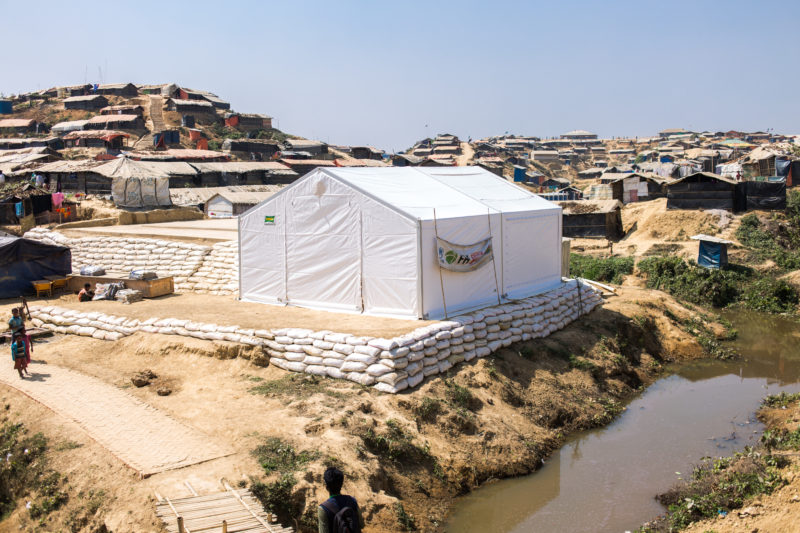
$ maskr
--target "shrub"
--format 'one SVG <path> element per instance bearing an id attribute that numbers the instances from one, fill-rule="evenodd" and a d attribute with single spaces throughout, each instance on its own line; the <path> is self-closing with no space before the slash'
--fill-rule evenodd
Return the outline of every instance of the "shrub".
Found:
<path id="1" fill-rule="evenodd" d="M 575 277 L 579 277 L 601 282 L 607 282 L 618 284 L 622 282 L 622 276 L 633 273 L 634 261 L 633 257 L 620 257 L 598 258 L 576 254 L 570 254 L 570 274 Z"/>
<path id="2" fill-rule="evenodd" d="M 266 473 L 277 471 L 282 473 L 295 471 L 304 465 L 318 457 L 319 453 L 306 451 L 296 452 L 292 446 L 279 438 L 274 437 L 270 437 L 261 445 L 254 449 L 251 453 L 258 461 Z"/>

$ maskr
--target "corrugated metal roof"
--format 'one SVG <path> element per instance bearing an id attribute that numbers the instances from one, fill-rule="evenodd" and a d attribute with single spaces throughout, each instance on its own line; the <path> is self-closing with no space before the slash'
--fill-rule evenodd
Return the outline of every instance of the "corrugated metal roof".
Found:
<path id="1" fill-rule="evenodd" d="M 88 120 L 87 125 L 104 124 L 111 122 L 120 122 L 135 121 L 140 119 L 139 115 L 134 115 L 122 114 L 120 115 L 115 114 L 111 115 L 100 115 L 93 117 Z"/>
<path id="2" fill-rule="evenodd" d="M 284 185 L 271 184 L 267 185 L 248 185 L 215 187 L 170 188 L 170 197 L 174 205 L 196 205 L 205 202 L 212 197 L 220 193 L 227 192 L 267 192 L 271 195 L 282 189 Z"/>
<path id="3" fill-rule="evenodd" d="M 190 165 L 184 162 L 171 162 L 137 161 L 125 157 L 121 157 L 97 167 L 92 171 L 109 178 L 151 178 L 192 175 L 196 175 L 197 171 Z"/>
<path id="4" fill-rule="evenodd" d="M 221 191 L 208 199 L 209 203 L 216 197 L 221 197 L 227 200 L 233 204 L 248 204 L 255 205 L 268 198 L 274 195 L 276 191 L 262 191 L 258 192 L 252 191 Z"/>
<path id="5" fill-rule="evenodd" d="M 51 127 L 51 131 L 56 132 L 68 132 L 78 130 L 82 130 L 85 126 L 89 120 L 76 120 L 74 121 L 67 121 L 58 123 Z"/>
<path id="6" fill-rule="evenodd" d="M 84 160 L 64 160 L 51 162 L 37 167 L 37 171 L 44 172 L 55 173 L 84 172 L 106 163 L 103 161 L 99 161 L 92 159 L 86 159 Z"/>
<path id="7" fill-rule="evenodd" d="M 30 127 L 35 124 L 35 120 L 31 119 L 2 119 L 0 122 L 0 129 L 7 128 Z"/>
<path id="8" fill-rule="evenodd" d="M 81 130 L 79 131 L 72 131 L 63 137 L 64 140 L 89 139 L 101 139 L 110 136 L 119 135 L 127 137 L 131 136 L 125 132 L 114 130 Z"/>
<path id="9" fill-rule="evenodd" d="M 218 172 L 241 173 L 260 171 L 286 171 L 293 173 L 290 168 L 283 164 L 273 161 L 268 161 L 264 162 L 220 162 L 198 163 L 192 163 L 190 164 L 200 172 Z"/>
<path id="10" fill-rule="evenodd" d="M 105 97 L 101 95 L 84 95 L 82 96 L 77 96 L 69 97 L 63 100 L 65 104 L 66 103 L 92 101 L 99 99 L 105 100 Z"/>
<path id="11" fill-rule="evenodd" d="M 556 202 L 562 208 L 563 213 L 567 215 L 576 214 L 603 213 L 609 213 L 621 208 L 623 204 L 617 200 L 573 200 Z"/>

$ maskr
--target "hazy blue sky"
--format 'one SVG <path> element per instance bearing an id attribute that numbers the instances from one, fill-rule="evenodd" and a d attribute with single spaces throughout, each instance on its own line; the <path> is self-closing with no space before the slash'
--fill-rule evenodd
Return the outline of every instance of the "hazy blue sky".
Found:
<path id="1" fill-rule="evenodd" d="M 7 94 L 87 81 L 151 83 L 169 82 L 214 92 L 231 102 L 235 110 L 270 114 L 284 131 L 337 144 L 372 144 L 388 150 L 404 149 L 428 133 L 446 132 L 476 138 L 505 132 L 550 137 L 574 129 L 587 129 L 604 136 L 648 136 L 664 128 L 765 130 L 797 134 L 800 1 L 631 1 L 465 2 L 311 1 L 35 2 L 0 0 L 0 40 L 4 52 L 0 70 L 0 91 Z"/>

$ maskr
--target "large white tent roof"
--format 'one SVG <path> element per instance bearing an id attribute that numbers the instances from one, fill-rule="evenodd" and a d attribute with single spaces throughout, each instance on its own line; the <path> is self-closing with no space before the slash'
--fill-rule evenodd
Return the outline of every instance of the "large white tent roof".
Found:
<path id="1" fill-rule="evenodd" d="M 359 190 L 369 196 L 402 212 L 413 219 L 428 220 L 480 215 L 490 212 L 507 212 L 558 209 L 555 205 L 510 183 L 503 179 L 478 167 L 429 168 L 417 167 L 386 168 L 377 173 L 371 168 L 335 168 L 325 167 L 318 170 Z"/>

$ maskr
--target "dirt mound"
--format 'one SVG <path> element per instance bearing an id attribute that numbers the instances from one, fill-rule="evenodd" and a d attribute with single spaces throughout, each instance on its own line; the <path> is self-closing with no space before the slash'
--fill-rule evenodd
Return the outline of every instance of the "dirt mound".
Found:
<path id="1" fill-rule="evenodd" d="M 640 238 L 655 239 L 666 241 L 683 241 L 688 240 L 690 236 L 700 233 L 715 235 L 720 232 L 719 224 L 721 219 L 720 214 L 697 210 L 666 210 L 666 199 L 658 199 L 653 201 L 627 204 L 623 209 L 622 216 L 624 229 L 626 232 L 634 230 L 625 240 Z"/>

